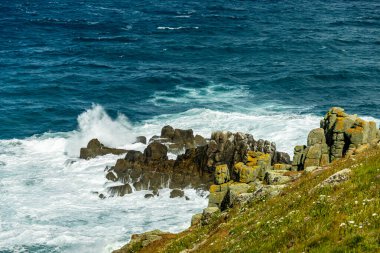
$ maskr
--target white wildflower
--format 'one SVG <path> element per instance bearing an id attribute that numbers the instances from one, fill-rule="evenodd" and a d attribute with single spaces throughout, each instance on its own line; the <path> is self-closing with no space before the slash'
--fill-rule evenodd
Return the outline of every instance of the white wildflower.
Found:
<path id="1" fill-rule="evenodd" d="M 378 215 L 377 213 L 373 213 L 372 216 L 374 217 Z"/>
<path id="2" fill-rule="evenodd" d="M 355 222 L 351 220 L 352 221 L 348 221 L 349 224 L 354 224 Z"/>
<path id="3" fill-rule="evenodd" d="M 341 222 L 340 227 L 342 227 L 346 226 L 346 223 L 342 223 Z"/>

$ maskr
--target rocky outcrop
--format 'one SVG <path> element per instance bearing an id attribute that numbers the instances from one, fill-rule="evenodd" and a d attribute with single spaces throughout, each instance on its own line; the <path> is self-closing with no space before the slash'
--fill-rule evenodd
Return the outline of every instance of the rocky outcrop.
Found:
<path id="1" fill-rule="evenodd" d="M 279 163 L 272 164 L 277 153 L 275 150 L 267 150 L 272 153 L 266 153 L 258 151 L 247 150 L 246 153 L 241 153 L 239 157 L 243 157 L 244 162 L 240 161 L 233 165 L 232 173 L 230 173 L 227 164 L 218 165 L 215 170 L 214 184 L 210 186 L 209 191 L 210 193 L 208 207 L 211 208 L 218 208 L 223 211 L 237 204 L 245 203 L 257 196 L 271 195 L 273 196 L 279 194 L 282 188 L 282 186 L 296 179 L 300 176 L 300 173 L 290 171 L 292 165 Z M 287 158 L 281 161 L 288 161 Z M 278 159 L 274 161 L 279 161 L 282 159 Z"/>
<path id="2" fill-rule="evenodd" d="M 160 136 L 153 136 L 149 141 L 149 143 L 158 142 L 166 145 L 171 152 L 176 153 L 180 153 L 185 150 L 195 148 L 199 146 L 203 146 L 207 144 L 207 142 L 202 136 L 198 135 L 194 136 L 192 129 L 185 130 L 179 129 L 175 129 L 168 125 L 162 128 Z"/>
<path id="3" fill-rule="evenodd" d="M 229 168 L 232 168 L 235 163 L 241 162 L 246 163 L 248 161 L 247 151 L 258 151 L 263 153 L 270 154 L 270 159 L 277 160 L 285 155 L 277 155 L 275 143 L 267 141 L 261 139 L 256 141 L 251 134 L 246 134 L 238 132 L 234 134 L 230 132 L 220 131 L 216 131 L 218 132 L 213 132 L 210 141 L 208 145 L 207 154 L 208 157 L 207 164 L 208 167 L 215 167 L 222 164 L 227 164 Z"/>
<path id="4" fill-rule="evenodd" d="M 350 115 L 344 112 L 344 109 L 337 107 L 332 107 L 321 121 L 320 128 L 314 129 L 309 133 L 307 141 L 307 146 L 296 146 L 294 149 L 294 156 L 292 164 L 292 170 L 302 170 L 311 166 L 325 166 L 333 161 L 353 154 L 357 151 L 359 152 L 366 147 L 378 143 L 380 136 L 380 132 L 377 128 L 376 123 L 371 121 L 366 121 L 360 118 L 356 115 Z"/>
<path id="5" fill-rule="evenodd" d="M 149 245 L 166 237 L 170 237 L 172 235 L 171 233 L 163 232 L 159 230 L 154 230 L 141 234 L 133 234 L 131 238 L 131 241 L 126 245 L 118 250 L 113 251 L 113 253 L 124 253 L 135 252 L 135 250 L 139 250 Z"/>
<path id="6" fill-rule="evenodd" d="M 288 154 L 277 152 L 274 143 L 262 140 L 255 141 L 250 134 L 223 132 L 214 132 L 208 144 L 194 148 L 186 149 L 185 153 L 177 156 L 176 160 L 168 159 L 167 154 L 171 148 L 162 139 L 174 141 L 177 143 L 188 143 L 192 138 L 192 131 L 174 129 L 169 126 L 165 126 L 161 132 L 161 140 L 157 139 L 149 144 L 143 153 L 138 151 L 129 151 L 126 155 L 124 159 L 119 159 L 116 164 L 107 170 L 106 178 L 111 181 L 131 184 L 136 190 L 151 189 L 160 189 L 165 187 L 182 189 L 189 186 L 196 188 L 208 189 L 211 184 L 215 181 L 219 184 L 227 183 L 232 179 L 238 179 L 243 182 L 253 181 L 258 177 L 263 178 L 266 170 L 270 169 L 272 161 L 287 161 Z M 234 169 L 234 165 L 240 162 L 243 166 Z"/>
<path id="7" fill-rule="evenodd" d="M 100 143 L 101 142 L 97 139 L 94 139 L 90 140 L 86 148 L 81 148 L 80 153 L 80 158 L 83 159 L 88 159 L 93 158 L 97 156 L 107 155 L 108 154 L 112 154 L 119 155 L 127 152 L 127 150 L 121 149 L 111 148 L 107 147 Z"/>

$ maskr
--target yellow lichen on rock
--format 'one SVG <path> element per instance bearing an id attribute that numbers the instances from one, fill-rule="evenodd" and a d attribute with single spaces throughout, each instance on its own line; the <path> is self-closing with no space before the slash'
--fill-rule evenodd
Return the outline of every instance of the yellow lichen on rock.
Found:
<path id="1" fill-rule="evenodd" d="M 221 190 L 221 185 L 211 185 L 209 190 L 210 192 L 211 193 L 216 192 L 220 192 Z"/>
<path id="2" fill-rule="evenodd" d="M 215 171 L 215 183 L 218 185 L 228 182 L 230 180 L 230 176 L 229 172 L 228 165 L 224 164 L 222 165 L 220 165 L 216 166 Z"/>

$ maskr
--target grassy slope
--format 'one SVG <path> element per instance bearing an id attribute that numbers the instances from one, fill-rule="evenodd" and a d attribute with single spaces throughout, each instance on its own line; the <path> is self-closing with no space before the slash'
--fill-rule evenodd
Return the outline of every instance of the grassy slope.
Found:
<path id="1" fill-rule="evenodd" d="M 286 189 L 282 195 L 271 199 L 262 199 L 248 205 L 234 208 L 218 218 L 210 225 L 203 227 L 193 227 L 179 234 L 151 244 L 141 252 L 143 252 L 202 252 L 342 252 L 380 252 L 380 149 L 375 149 L 359 155 L 352 159 L 346 159 L 333 163 L 330 168 L 317 175 L 305 175 Z M 334 173 L 345 168 L 350 168 L 353 172 L 351 179 L 338 186 L 311 191 L 316 185 Z M 185 249 L 194 249 L 189 251 Z"/>

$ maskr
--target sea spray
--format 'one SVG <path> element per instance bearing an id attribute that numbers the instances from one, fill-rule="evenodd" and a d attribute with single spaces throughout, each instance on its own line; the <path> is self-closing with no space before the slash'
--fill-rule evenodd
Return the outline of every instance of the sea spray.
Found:
<path id="1" fill-rule="evenodd" d="M 66 147 L 66 152 L 71 156 L 79 156 L 79 149 L 86 146 L 89 141 L 94 138 L 98 138 L 100 142 L 107 146 L 114 147 L 120 147 L 124 145 L 133 143 L 135 139 L 135 136 L 133 132 L 133 128 L 127 117 L 119 113 L 116 119 L 112 119 L 106 112 L 102 106 L 98 105 L 92 105 L 92 107 L 77 117 L 78 125 L 78 130 L 71 132 Z"/>

